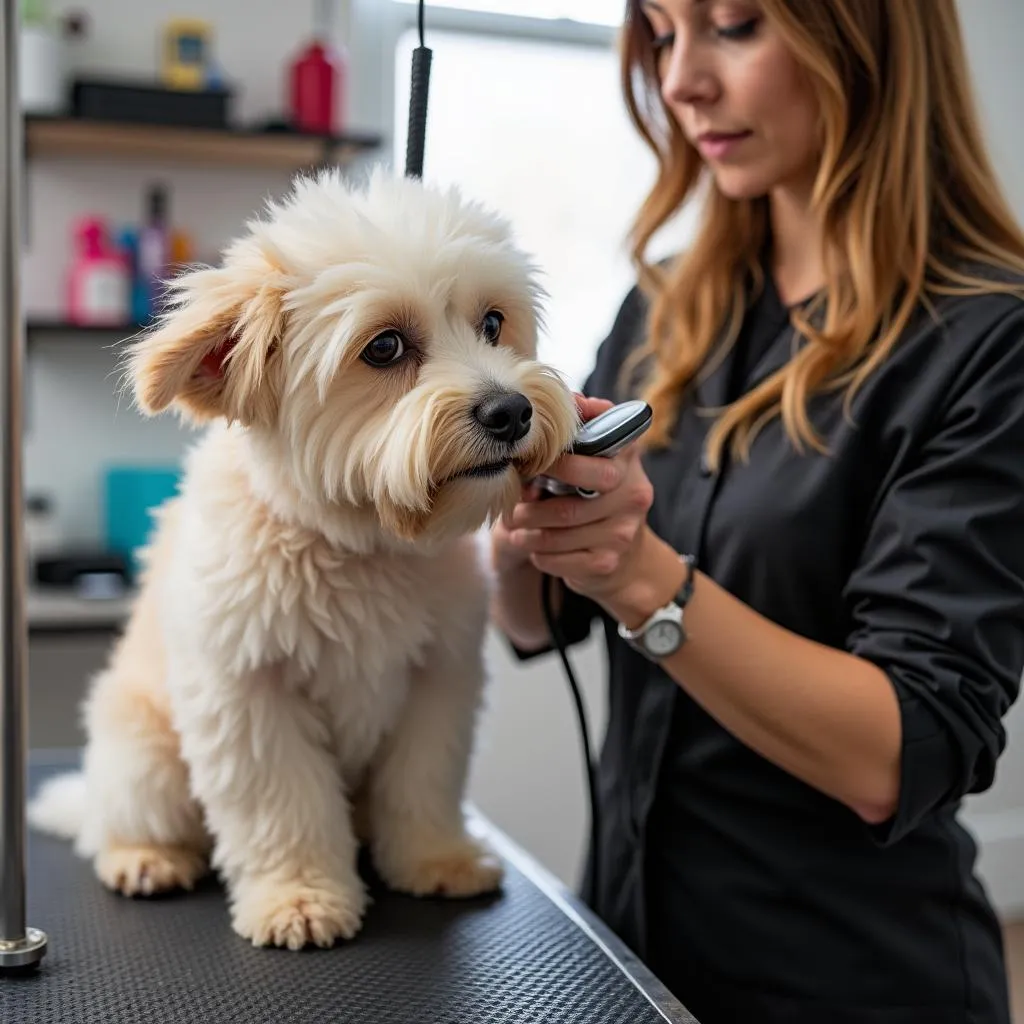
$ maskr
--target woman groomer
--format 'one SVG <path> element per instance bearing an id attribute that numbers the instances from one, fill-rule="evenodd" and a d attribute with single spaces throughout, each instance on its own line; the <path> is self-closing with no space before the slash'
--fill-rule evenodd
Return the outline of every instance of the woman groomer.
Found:
<path id="1" fill-rule="evenodd" d="M 554 475 L 602 493 L 596 500 L 525 498 L 492 535 L 499 579 L 494 618 L 523 658 L 550 648 L 540 599 L 542 571 L 557 578 L 562 632 L 574 642 L 603 622 L 609 658 L 610 721 L 599 772 L 601 886 L 587 898 L 705 1024 L 1009 1024 L 1000 927 L 973 869 L 976 850 L 955 816 L 959 799 L 991 785 L 1024 665 L 1024 241 L 990 168 L 970 90 L 955 0 L 632 0 L 624 33 L 624 80 L 629 111 L 659 157 L 660 175 L 635 224 L 639 284 L 626 299 L 584 389 L 586 419 L 615 401 L 641 395 L 655 407 L 654 426 L 642 443 L 611 461 L 566 456 Z M 707 180 L 707 213 L 693 247 L 666 265 L 644 263 L 647 239 Z M 685 636 L 650 627 L 672 612 L 682 606 Z"/>

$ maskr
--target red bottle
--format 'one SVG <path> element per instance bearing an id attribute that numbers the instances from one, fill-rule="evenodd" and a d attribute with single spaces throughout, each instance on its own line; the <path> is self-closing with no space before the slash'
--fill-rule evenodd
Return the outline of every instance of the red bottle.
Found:
<path id="1" fill-rule="evenodd" d="M 334 134 L 340 132 L 344 61 L 342 55 L 322 39 L 314 39 L 297 57 L 290 68 L 290 115 L 294 130 L 311 133 Z"/>
<path id="2" fill-rule="evenodd" d="M 297 56 L 290 66 L 288 109 L 291 126 L 296 131 L 321 134 L 335 134 L 341 131 L 341 119 L 344 58 L 332 44 L 336 0 L 314 0 L 314 16 L 312 38 L 308 44 Z"/>

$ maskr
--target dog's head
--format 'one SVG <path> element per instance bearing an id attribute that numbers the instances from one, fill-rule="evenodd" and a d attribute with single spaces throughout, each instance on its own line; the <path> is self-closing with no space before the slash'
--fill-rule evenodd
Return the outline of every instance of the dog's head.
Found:
<path id="1" fill-rule="evenodd" d="M 193 423 L 223 418 L 241 425 L 282 461 L 305 501 L 374 508 L 385 530 L 404 539 L 471 531 L 515 503 L 522 479 L 544 471 L 571 442 L 578 419 L 571 393 L 556 373 L 535 360 L 541 292 L 529 261 L 516 247 L 505 221 L 454 193 L 377 171 L 363 188 L 348 187 L 336 172 L 299 180 L 285 201 L 276 202 L 229 247 L 218 267 L 190 270 L 171 282 L 169 306 L 155 328 L 132 348 L 128 366 L 138 405 L 149 416 L 172 407 Z"/>

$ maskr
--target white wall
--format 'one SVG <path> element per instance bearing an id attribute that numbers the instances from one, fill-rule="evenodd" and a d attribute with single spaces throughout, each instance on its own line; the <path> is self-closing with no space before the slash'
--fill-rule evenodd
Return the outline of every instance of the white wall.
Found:
<path id="1" fill-rule="evenodd" d="M 1020 98 L 1024 89 L 1024 70 L 1019 61 L 1021 43 L 1024 39 L 1024 4 L 1017 0 L 959 0 L 959 8 L 978 99 L 988 134 L 988 144 L 1006 189 L 1019 216 L 1024 216 L 1024 136 L 1020 131 Z"/>

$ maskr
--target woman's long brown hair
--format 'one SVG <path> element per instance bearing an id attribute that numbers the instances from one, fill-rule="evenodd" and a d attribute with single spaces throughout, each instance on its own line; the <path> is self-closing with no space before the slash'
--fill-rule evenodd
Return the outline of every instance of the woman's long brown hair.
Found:
<path id="1" fill-rule="evenodd" d="M 726 444 L 742 459 L 764 422 L 781 415 L 787 435 L 798 449 L 826 450 L 807 417 L 808 397 L 824 390 L 844 390 L 847 410 L 857 389 L 889 354 L 915 312 L 937 295 L 1024 291 L 1024 237 L 1002 192 L 983 142 L 954 0 L 760 0 L 765 15 L 776 24 L 819 97 L 824 147 L 813 198 L 825 228 L 827 264 L 820 321 L 808 310 L 792 313 L 802 343 L 785 366 L 719 413 L 707 439 L 709 462 L 717 468 Z M 702 223 L 693 244 L 665 267 L 644 258 L 651 238 L 702 186 L 705 166 L 663 104 L 651 30 L 637 0 L 630 0 L 623 36 L 622 82 L 630 117 L 659 160 L 656 182 L 635 219 L 630 241 L 641 284 L 650 299 L 647 341 L 635 355 L 650 370 L 642 393 L 656 412 L 646 443 L 667 444 L 682 394 L 718 346 L 736 338 L 752 279 L 759 280 L 761 254 L 769 233 L 767 200 L 733 201 L 709 187 Z"/>

